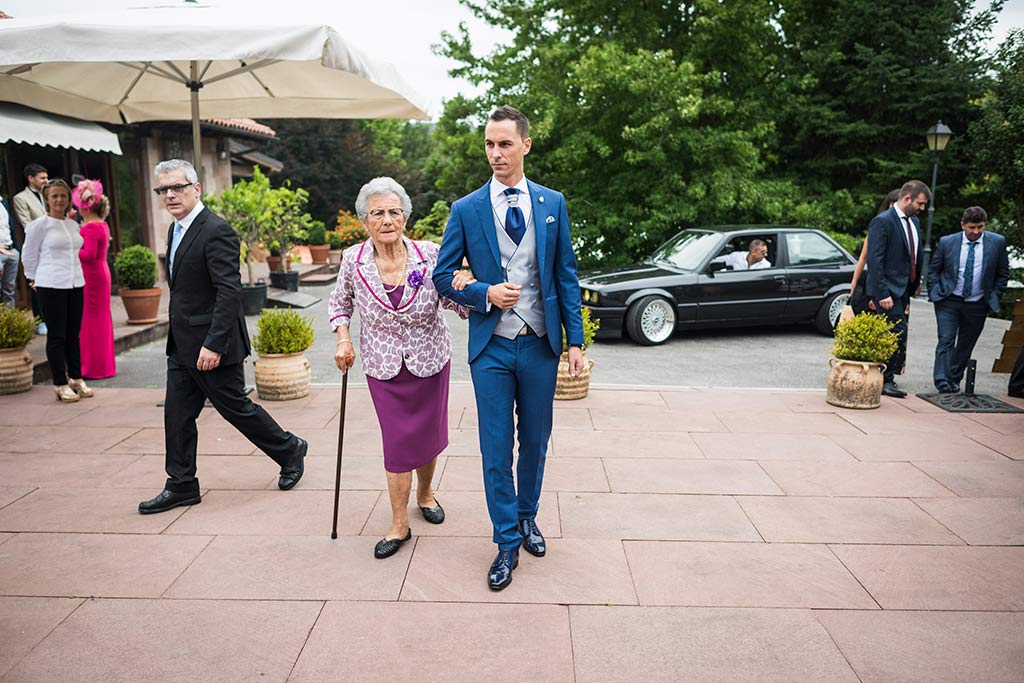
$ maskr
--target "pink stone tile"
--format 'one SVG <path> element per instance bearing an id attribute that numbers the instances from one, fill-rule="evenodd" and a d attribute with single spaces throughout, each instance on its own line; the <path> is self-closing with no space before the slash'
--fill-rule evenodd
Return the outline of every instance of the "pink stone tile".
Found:
<path id="1" fill-rule="evenodd" d="M 558 505 L 564 537 L 579 538 L 726 541 L 760 541 L 761 538 L 733 497 L 665 494 L 642 494 L 560 493 Z"/>
<path id="2" fill-rule="evenodd" d="M 97 402 L 87 401 L 80 401 L 76 403 L 56 403 L 52 389 L 49 395 L 50 401 L 40 405 L 33 405 L 29 408 L 23 404 L 16 404 L 4 405 L 0 410 L 0 425 L 26 427 L 30 426 L 49 427 L 66 424 L 88 414 L 98 406 Z M 102 425 L 87 425 L 85 426 L 102 426 Z"/>
<path id="3" fill-rule="evenodd" d="M 986 463 L 918 463 L 919 468 L 961 496 L 968 497 L 1024 497 L 1024 462 L 1016 461 Z"/>
<path id="4" fill-rule="evenodd" d="M 968 415 L 970 419 L 975 422 L 999 433 L 1006 435 L 1019 435 L 1024 439 L 1024 414 L 1019 413 L 995 414 L 976 413 Z M 983 433 L 988 433 L 983 430 Z"/>
<path id="5" fill-rule="evenodd" d="M 729 431 L 740 433 L 758 432 L 765 435 L 782 434 L 810 434 L 829 435 L 860 434 L 858 430 L 842 418 L 834 414 L 828 413 L 821 414 L 811 413 L 776 412 L 741 412 L 719 411 L 715 413 L 726 426 Z"/>
<path id="6" fill-rule="evenodd" d="M 664 605 L 728 607 L 773 607 L 859 609 L 875 609 L 877 605 L 825 545 L 747 543 L 697 543 L 626 541 L 624 546 L 641 605 Z"/>
<path id="7" fill-rule="evenodd" d="M 914 500 L 926 512 L 971 545 L 1024 545 L 1024 498 L 967 498 L 937 499 L 925 498 Z"/>
<path id="8" fill-rule="evenodd" d="M 262 489 L 272 482 L 275 487 L 281 467 L 267 457 L 237 456 L 213 456 L 199 455 L 197 459 L 197 476 L 203 489 Z M 164 456 L 160 455 L 142 456 L 100 485 L 106 488 L 143 488 L 148 487 L 158 492 L 166 478 Z"/>
<path id="9" fill-rule="evenodd" d="M 0 487 L 0 509 L 1 509 L 17 501 L 32 492 L 36 486 L 26 485 L 19 486 L 10 486 Z"/>
<path id="10" fill-rule="evenodd" d="M 430 524 L 424 520 L 412 494 L 407 512 L 413 536 L 480 537 L 491 539 L 493 532 L 483 491 L 437 491 L 436 498 L 445 510 L 445 521 L 439 525 Z M 557 495 L 552 492 L 541 493 L 538 515 L 536 521 L 545 537 L 557 537 L 561 535 Z M 379 539 L 384 536 L 390 527 L 392 519 L 392 512 L 389 498 L 385 492 L 378 501 L 362 533 Z"/>
<path id="11" fill-rule="evenodd" d="M 246 455 L 255 452 L 255 446 L 241 434 L 229 426 L 220 427 L 200 425 L 198 429 L 198 441 L 197 452 L 201 455 Z M 118 454 L 165 454 L 165 437 L 163 428 L 144 428 L 112 447 L 106 452 Z"/>
<path id="12" fill-rule="evenodd" d="M 1008 458 L 1016 460 L 1024 460 L 1024 440 L 1019 435 L 1007 434 L 974 434 L 971 438 L 982 445 L 994 450 Z"/>
<path id="13" fill-rule="evenodd" d="M 605 468 L 613 492 L 763 495 L 782 494 L 780 490 L 756 463 L 751 461 L 720 461 L 641 459 L 606 459 Z"/>
<path id="14" fill-rule="evenodd" d="M 513 675 L 537 683 L 560 683 L 573 680 L 572 650 L 567 607 L 552 605 L 487 605 L 396 603 L 349 603 L 331 602 L 326 605 L 315 626 L 289 680 L 296 683 L 310 681 L 350 681 L 389 683 L 405 680 L 467 682 L 503 679 L 509 677 L 510 663 L 496 654 L 508 650 L 510 634 L 515 634 L 516 649 L 528 654 L 529 662 L 517 663 L 513 668 L 525 669 Z M 381 643 L 400 643 L 401 657 L 382 656 Z M 371 634 L 375 637 L 356 637 L 352 634 Z"/>
<path id="15" fill-rule="evenodd" d="M 636 598 L 622 546 L 620 541 L 548 539 L 547 556 L 537 559 L 522 550 L 519 555 L 519 567 L 514 571 L 512 585 L 499 592 L 490 591 L 486 581 L 487 571 L 498 549 L 489 539 L 437 538 L 419 538 L 402 592 L 401 600 L 436 602 L 499 602 L 575 604 L 636 604 Z"/>
<path id="16" fill-rule="evenodd" d="M 815 613 L 863 682 L 924 681 L 974 681 L 1019 683 L 1024 663 L 1024 613 L 900 612 L 887 610 L 870 612 L 854 611 L 821 611 Z"/>
<path id="17" fill-rule="evenodd" d="M 0 442 L 0 452 L 11 453 L 36 453 L 40 452 L 59 453 L 73 452 L 78 453 L 100 453 L 123 441 L 140 430 L 133 427 L 65 427 L 58 429 L 42 429 L 32 426 L 15 426 L 4 429 L 4 437 Z"/>
<path id="18" fill-rule="evenodd" d="M 160 492 L 164 481 L 158 481 L 148 489 L 40 488 L 0 511 L 0 530 L 9 531 L 103 533 L 159 534 L 189 508 L 183 507 L 158 514 L 143 515 L 138 512 L 138 502 L 151 498 Z"/>
<path id="19" fill-rule="evenodd" d="M 544 469 L 543 490 L 548 491 L 608 491 L 609 487 L 601 460 L 597 458 L 551 458 L 546 460 Z M 439 491 L 458 490 L 483 491 L 482 463 L 480 457 L 448 457 L 438 489 Z"/>
<path id="20" fill-rule="evenodd" d="M 887 498 L 749 497 L 741 497 L 737 500 L 766 541 L 770 543 L 886 543 L 959 545 L 963 542 L 908 500 Z"/>
<path id="21" fill-rule="evenodd" d="M 0 544 L 2 544 L 7 541 L 16 536 L 15 535 L 15 534 L 4 533 L 0 533 Z"/>
<path id="22" fill-rule="evenodd" d="M 885 610 L 963 610 L 1024 611 L 1024 547 L 959 547 L 863 545 L 859 546 L 832 546 L 832 550 Z"/>
<path id="23" fill-rule="evenodd" d="M 652 409 L 632 410 L 605 408 L 596 408 L 591 410 L 591 418 L 595 429 L 599 431 L 634 431 L 647 430 L 654 432 L 719 432 L 726 431 L 725 425 L 714 413 L 707 409 L 700 411 L 656 411 Z"/>
<path id="24" fill-rule="evenodd" d="M 591 431 L 594 427 L 591 421 L 590 412 L 587 408 L 569 407 L 560 406 L 560 402 L 555 402 L 555 407 L 553 411 L 553 429 L 557 430 L 580 431 Z M 466 430 L 477 430 L 479 425 L 476 411 L 467 410 L 458 425 L 459 429 Z"/>
<path id="25" fill-rule="evenodd" d="M 576 680 L 597 683 L 616 681 L 719 681 L 760 683 L 789 681 L 842 682 L 857 683 L 857 678 L 825 630 L 808 610 L 762 609 L 715 609 L 711 608 L 570 606 Z"/>
<path id="26" fill-rule="evenodd" d="M 173 537 L 150 535 L 104 534 L 42 534 L 22 533 L 0 546 L 0 595 L 19 596 L 66 596 L 159 597 L 194 559 L 210 541 L 210 537 Z"/>
<path id="27" fill-rule="evenodd" d="M 0 454 L 0 480 L 9 486 L 28 487 L 46 486 L 72 488 L 79 487 L 88 488 L 103 485 L 118 473 L 139 458 L 134 455 L 36 453 L 29 456 L 22 454 Z M 0 508 L 3 504 L 3 497 L 0 493 Z"/>
<path id="28" fill-rule="evenodd" d="M 832 436 L 833 440 L 859 460 L 864 461 L 912 461 L 916 462 L 937 461 L 1004 461 L 1000 454 L 963 435 L 938 431 L 934 433 L 911 432 L 895 434 L 872 434 L 852 436 Z"/>
<path id="29" fill-rule="evenodd" d="M 710 433 L 693 435 L 694 441 L 707 459 L 768 460 L 794 460 L 839 462 L 852 460 L 852 456 L 825 435 L 809 434 Z"/>
<path id="30" fill-rule="evenodd" d="M 619 431 L 572 432 L 553 432 L 552 439 L 553 448 L 549 450 L 549 455 L 559 457 L 587 457 L 620 458 L 649 457 L 699 459 L 704 457 L 689 434 L 678 432 Z"/>
<path id="31" fill-rule="evenodd" d="M 659 391 L 651 390 L 633 390 L 611 387 L 596 388 L 592 384 L 587 396 L 582 399 L 569 401 L 555 401 L 555 407 L 562 405 L 583 408 L 595 408 L 618 409 L 627 407 L 663 410 L 669 407 Z"/>
<path id="32" fill-rule="evenodd" d="M 749 411 L 755 413 L 788 410 L 787 401 L 777 393 L 764 391 L 725 389 L 701 389 L 697 390 L 662 391 L 661 396 L 670 409 L 676 411 Z"/>
<path id="33" fill-rule="evenodd" d="M 158 600 L 95 600 L 85 603 L 9 673 L 12 679 L 22 681 L 88 681 L 123 682 L 187 680 L 220 681 L 285 681 L 320 611 L 321 602 L 286 602 Z"/>
<path id="34" fill-rule="evenodd" d="M 863 462 L 852 461 L 835 463 L 797 462 L 764 462 L 760 465 L 788 496 L 863 496 L 868 497 L 955 496 L 952 492 L 910 464 L 901 462 Z"/>
<path id="35" fill-rule="evenodd" d="M 290 405 L 290 402 L 268 402 L 261 402 L 262 406 L 284 430 L 300 433 L 305 429 L 318 429 L 327 428 L 329 423 L 339 412 L 339 406 L 308 406 L 301 407 Z M 226 427 L 230 426 L 213 408 L 204 409 L 199 421 L 201 431 L 203 426 L 216 427 Z M 359 411 L 347 412 L 347 417 L 351 419 L 355 417 L 354 413 Z M 334 421 L 335 431 L 338 423 Z M 354 426 L 350 421 L 347 425 Z"/>
<path id="36" fill-rule="evenodd" d="M 365 490 L 380 491 L 386 489 L 387 484 L 383 461 L 383 457 L 369 457 L 344 455 L 342 461 L 341 488 L 345 490 Z M 304 476 L 296 486 L 296 490 L 335 490 L 337 458 L 333 456 L 306 457 Z M 434 478 L 435 482 L 439 479 L 440 472 L 444 465 L 443 455 L 439 460 Z M 273 490 L 277 488 L 277 478 L 265 487 Z"/>
<path id="37" fill-rule="evenodd" d="M 344 437 L 343 454 L 343 459 L 350 457 L 383 457 L 383 451 L 380 430 L 374 425 L 370 425 L 366 428 L 347 425 Z M 297 434 L 307 441 L 309 445 L 307 455 L 336 457 L 338 450 L 338 428 L 332 429 L 306 429 L 298 430 Z"/>
<path id="38" fill-rule="evenodd" d="M 325 533 L 319 536 L 285 537 L 247 536 L 218 536 L 166 592 L 165 597 L 252 600 L 358 600 L 397 601 L 414 545 L 410 542 L 397 554 L 384 563 L 372 555 L 376 538 L 341 536 L 334 541 Z"/>
<path id="39" fill-rule="evenodd" d="M 988 428 L 962 415 L 945 413 L 939 414 L 915 413 L 899 414 L 849 410 L 843 412 L 843 418 L 863 432 L 869 434 L 918 433 L 923 432 L 931 434 L 968 434 L 991 433 Z"/>
<path id="40" fill-rule="evenodd" d="M 130 410 L 123 406 L 106 405 L 102 404 L 92 410 L 76 417 L 64 424 L 71 426 L 94 427 L 138 427 L 162 428 L 164 424 L 164 409 L 153 404 L 132 406 Z M 88 403 L 86 400 L 79 403 Z"/>
<path id="41" fill-rule="evenodd" d="M 333 511 L 334 491 L 238 491 L 216 490 L 204 496 L 202 505 L 195 506 L 168 528 L 167 534 L 280 535 L 325 535 L 331 532 Z M 341 494 L 339 506 L 339 535 L 357 535 L 363 527 L 380 493 L 375 491 L 345 491 Z"/>
<path id="42" fill-rule="evenodd" d="M 449 444 L 442 454 L 447 456 L 480 456 L 479 434 L 476 430 L 449 429 Z"/>
<path id="43" fill-rule="evenodd" d="M 82 599 L 52 598 L 0 597 L 0 678 L 82 603 Z"/>

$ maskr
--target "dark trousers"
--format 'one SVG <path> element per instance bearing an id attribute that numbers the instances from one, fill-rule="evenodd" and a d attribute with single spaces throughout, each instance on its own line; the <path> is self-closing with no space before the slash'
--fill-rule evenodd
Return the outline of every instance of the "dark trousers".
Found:
<path id="1" fill-rule="evenodd" d="M 67 384 L 68 378 L 81 379 L 80 343 L 79 338 L 82 320 L 84 300 L 83 296 L 84 288 L 61 289 L 37 287 L 36 291 L 43 309 L 47 311 L 47 327 L 46 356 L 52 375 L 54 387 Z"/>
<path id="2" fill-rule="evenodd" d="M 885 383 L 892 382 L 896 373 L 902 369 L 905 363 L 907 348 L 907 323 L 908 317 L 905 312 L 909 301 L 909 297 L 893 298 L 893 307 L 887 311 L 878 306 L 878 312 L 883 314 L 890 322 L 895 323 L 892 331 L 898 334 L 898 347 L 887 363 L 884 375 Z"/>
<path id="3" fill-rule="evenodd" d="M 936 347 L 933 371 L 933 378 L 936 388 L 941 388 L 945 385 L 958 386 L 962 380 L 966 366 L 984 326 L 987 313 L 987 306 L 983 301 L 967 302 L 960 297 L 950 297 L 934 303 L 937 327 L 938 342 Z"/>
<path id="4" fill-rule="evenodd" d="M 1013 394 L 1019 397 L 1024 397 L 1024 347 L 1022 347 L 1017 356 L 1010 378 L 1008 386 L 1008 393 Z"/>
<path id="5" fill-rule="evenodd" d="M 199 493 L 199 483 L 196 477 L 197 433 L 196 422 L 207 398 L 224 419 L 281 466 L 289 464 L 298 446 L 298 440 L 290 433 L 283 430 L 263 408 L 250 401 L 244 392 L 244 372 L 242 363 L 219 367 L 215 370 L 200 372 L 195 366 L 187 367 L 173 355 L 168 358 L 167 384 L 164 413 L 165 421 L 166 470 L 168 477 L 165 488 L 177 492 Z"/>

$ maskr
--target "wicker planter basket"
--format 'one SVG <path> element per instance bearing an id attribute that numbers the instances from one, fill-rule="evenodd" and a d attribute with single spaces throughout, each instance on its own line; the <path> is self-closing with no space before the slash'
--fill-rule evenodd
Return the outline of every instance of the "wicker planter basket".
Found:
<path id="1" fill-rule="evenodd" d="M 585 398 L 588 394 L 592 368 L 595 362 L 583 353 L 584 365 L 583 370 L 578 377 L 572 377 L 569 373 L 568 352 L 563 352 L 559 360 L 558 371 L 554 399 L 559 400 L 575 400 Z"/>
<path id="2" fill-rule="evenodd" d="M 0 395 L 13 394 L 28 391 L 32 388 L 33 372 L 33 363 L 31 355 L 25 351 L 25 347 L 16 348 L 0 349 Z"/>
<path id="3" fill-rule="evenodd" d="M 303 352 L 287 354 L 261 354 L 254 364 L 256 388 L 259 398 L 266 400 L 290 400 L 305 397 L 310 393 L 311 374 L 310 363 Z"/>

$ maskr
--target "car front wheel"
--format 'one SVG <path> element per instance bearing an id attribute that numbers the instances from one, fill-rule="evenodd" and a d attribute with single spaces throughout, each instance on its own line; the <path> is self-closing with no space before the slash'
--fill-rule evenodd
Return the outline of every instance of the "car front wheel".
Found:
<path id="1" fill-rule="evenodd" d="M 663 343 L 671 337 L 675 329 L 676 321 L 676 313 L 674 305 L 663 297 L 653 295 L 644 297 L 637 302 L 628 310 L 625 320 L 625 325 L 627 333 L 632 340 L 641 345 L 655 345 Z"/>
<path id="2" fill-rule="evenodd" d="M 833 335 L 841 313 L 842 309 L 849 301 L 850 296 L 849 292 L 840 292 L 832 295 L 825 300 L 818 312 L 815 318 L 815 327 L 821 334 L 828 335 Z"/>

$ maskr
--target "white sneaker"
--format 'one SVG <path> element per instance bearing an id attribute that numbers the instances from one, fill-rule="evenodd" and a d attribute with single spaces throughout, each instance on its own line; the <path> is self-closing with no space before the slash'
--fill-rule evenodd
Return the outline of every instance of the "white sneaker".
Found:
<path id="1" fill-rule="evenodd" d="M 44 335 L 44 336 L 48 334 L 48 329 L 45 322 L 40 322 L 36 330 L 36 334 L 40 335 Z"/>

